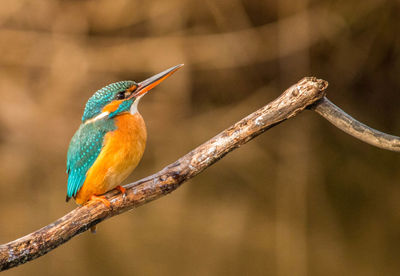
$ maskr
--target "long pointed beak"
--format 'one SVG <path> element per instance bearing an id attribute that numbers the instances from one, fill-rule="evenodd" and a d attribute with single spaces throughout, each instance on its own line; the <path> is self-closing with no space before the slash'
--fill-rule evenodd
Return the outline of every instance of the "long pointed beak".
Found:
<path id="1" fill-rule="evenodd" d="M 137 88 L 135 92 L 128 98 L 137 97 L 143 95 L 153 88 L 159 84 L 164 80 L 170 76 L 184 65 L 185 64 L 179 64 L 168 69 L 145 80 L 139 83 Z"/>

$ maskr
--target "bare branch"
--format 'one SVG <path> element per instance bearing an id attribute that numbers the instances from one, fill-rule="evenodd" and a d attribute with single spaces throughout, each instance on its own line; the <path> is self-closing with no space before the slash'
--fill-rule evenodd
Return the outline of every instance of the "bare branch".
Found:
<path id="1" fill-rule="evenodd" d="M 126 186 L 127 190 L 124 196 L 114 191 L 108 192 L 107 197 L 111 203 L 111 209 L 96 201 L 77 208 L 55 222 L 21 238 L 0 246 L 0 271 L 20 265 L 43 255 L 93 226 L 106 219 L 156 199 L 169 193 L 177 188 L 184 182 L 198 174 L 233 150 L 272 127 L 296 115 L 307 107 L 323 97 L 327 86 L 327 81 L 310 78 L 304 78 L 288 89 L 277 99 L 246 117 L 160 171 L 151 176 Z"/>
<path id="2" fill-rule="evenodd" d="M 127 191 L 124 196 L 115 191 L 111 191 L 106 195 L 111 203 L 111 209 L 98 201 L 90 202 L 86 205 L 77 208 L 55 222 L 24 237 L 0 246 L 0 271 L 20 265 L 43 255 L 93 226 L 106 219 L 119 214 L 168 194 L 176 189 L 184 182 L 198 174 L 233 150 L 239 147 L 270 128 L 298 114 L 306 108 L 314 110 L 337 127 L 362 141 L 381 148 L 394 151 L 400 151 L 400 138 L 377 131 L 354 119 L 332 103 L 325 96 L 325 90 L 328 85 L 326 81 L 312 77 L 304 78 L 288 89 L 277 99 L 246 117 L 155 174 L 126 186 Z"/>
<path id="3" fill-rule="evenodd" d="M 311 108 L 334 125 L 345 132 L 360 140 L 377 147 L 388 150 L 393 151 L 400 152 L 400 137 L 395 136 L 384 133 L 374 129 L 358 121 L 346 113 L 333 103 L 324 96 L 321 100 L 314 104 Z"/>

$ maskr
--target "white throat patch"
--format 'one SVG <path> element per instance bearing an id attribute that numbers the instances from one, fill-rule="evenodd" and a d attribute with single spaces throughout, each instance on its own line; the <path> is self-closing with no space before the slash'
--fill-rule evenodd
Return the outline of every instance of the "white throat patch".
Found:
<path id="1" fill-rule="evenodd" d="M 134 103 L 131 105 L 130 112 L 132 115 L 138 112 L 138 105 L 140 100 L 144 95 L 145 94 L 141 95 L 135 99 Z"/>

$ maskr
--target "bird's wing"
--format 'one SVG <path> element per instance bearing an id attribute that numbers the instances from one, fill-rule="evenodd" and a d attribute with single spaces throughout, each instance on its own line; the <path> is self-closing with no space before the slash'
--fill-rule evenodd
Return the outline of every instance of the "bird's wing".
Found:
<path id="1" fill-rule="evenodd" d="M 82 186 L 86 178 L 86 174 L 98 157 L 103 147 L 104 137 L 107 132 L 115 130 L 115 126 L 113 120 L 104 119 L 85 124 L 82 124 L 71 140 L 67 156 L 67 171 L 68 175 L 67 198 L 67 202 L 71 197 L 75 197 Z"/>

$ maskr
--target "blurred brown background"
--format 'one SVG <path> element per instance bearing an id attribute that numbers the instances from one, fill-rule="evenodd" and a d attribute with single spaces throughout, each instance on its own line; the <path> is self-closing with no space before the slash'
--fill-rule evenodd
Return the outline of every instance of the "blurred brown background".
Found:
<path id="1" fill-rule="evenodd" d="M 395 1 L 328 0 L 324 1 L 298 0 L 232 0 L 106 1 L 2 0 L 0 9 L 0 243 L 8 242 L 50 223 L 76 206 L 64 202 L 66 187 L 65 160 L 69 141 L 79 124 L 85 103 L 94 91 L 111 82 L 128 79 L 139 81 L 176 64 L 185 63 L 185 67 L 143 99 L 140 109 L 147 123 L 149 136 L 148 146 L 141 164 L 127 181 L 133 181 L 157 171 L 239 119 L 277 97 L 281 92 L 304 76 L 313 75 L 330 81 L 328 95 L 331 100 L 363 122 L 388 133 L 400 134 L 400 77 L 399 4 Z M 312 112 L 305 113 L 277 127 L 237 150 L 167 197 L 102 223 L 96 235 L 84 233 L 40 259 L 9 271 L 5 275 L 190 275 L 400 275 L 400 158 L 398 154 L 374 148 L 343 133 Z"/>

